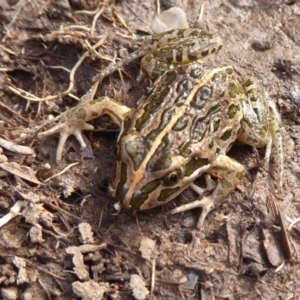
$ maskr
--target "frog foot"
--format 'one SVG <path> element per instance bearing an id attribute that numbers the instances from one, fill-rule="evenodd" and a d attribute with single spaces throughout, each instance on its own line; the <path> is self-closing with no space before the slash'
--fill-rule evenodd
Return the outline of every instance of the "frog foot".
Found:
<path id="1" fill-rule="evenodd" d="M 202 208 L 202 212 L 197 224 L 198 229 L 202 226 L 207 215 L 214 207 L 214 200 L 210 197 L 204 197 L 200 200 L 196 200 L 190 203 L 181 206 L 176 208 L 171 211 L 171 214 L 175 214 L 181 212 L 187 211 L 192 209 L 195 208 L 201 207 Z M 209 174 L 205 174 L 206 188 L 202 188 L 193 183 L 190 186 L 201 198 L 204 193 L 214 190 L 216 187 L 216 183 L 212 180 L 210 175 Z"/>
<path id="2" fill-rule="evenodd" d="M 202 212 L 197 223 L 197 228 L 200 228 L 203 224 L 205 219 L 209 212 L 215 208 L 215 204 L 213 198 L 211 197 L 204 197 L 200 200 L 196 200 L 192 202 L 178 207 L 172 210 L 171 209 L 171 214 L 174 214 L 187 211 L 198 207 L 202 208 Z"/>
<path id="3" fill-rule="evenodd" d="M 202 196 L 206 193 L 211 191 L 215 189 L 216 185 L 216 184 L 208 173 L 204 175 L 206 183 L 206 188 L 202 188 L 193 183 L 189 186 L 200 196 Z"/>
<path id="4" fill-rule="evenodd" d="M 59 143 L 58 144 L 56 154 L 56 162 L 60 162 L 62 158 L 63 149 L 66 142 L 69 136 L 74 135 L 80 144 L 80 151 L 84 150 L 87 146 L 83 138 L 82 131 L 87 130 L 93 130 L 94 128 L 93 126 L 84 122 L 80 122 L 74 123 L 66 121 L 64 122 L 58 123 L 57 125 L 50 129 L 44 132 L 38 134 L 38 138 L 40 139 L 56 133 L 60 133 Z"/>

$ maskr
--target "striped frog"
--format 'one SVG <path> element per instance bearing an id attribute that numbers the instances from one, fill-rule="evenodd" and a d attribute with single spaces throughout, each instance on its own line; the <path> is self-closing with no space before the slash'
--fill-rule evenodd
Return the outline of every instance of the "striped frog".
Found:
<path id="1" fill-rule="evenodd" d="M 163 204 L 173 199 L 189 186 L 200 196 L 190 203 L 173 209 L 170 213 L 178 213 L 198 207 L 203 208 L 197 226 L 200 227 L 211 210 L 221 205 L 229 194 L 234 190 L 245 174 L 245 167 L 225 154 L 236 140 L 257 148 L 266 147 L 265 162 L 269 163 L 272 147 L 276 149 L 279 173 L 278 186 L 282 187 L 284 159 L 283 146 L 291 152 L 294 144 L 283 126 L 275 104 L 259 81 L 254 78 L 249 78 L 241 83 L 232 66 L 210 67 L 201 63 L 202 58 L 218 51 L 222 46 L 222 41 L 219 36 L 197 29 L 190 28 L 182 30 L 172 30 L 145 38 L 148 45 L 122 61 L 106 69 L 95 79 L 100 79 L 139 56 L 144 56 L 141 62 L 141 68 L 154 82 L 149 93 L 141 98 L 136 108 L 130 108 L 108 97 L 101 97 L 80 105 L 66 112 L 57 125 L 45 132 L 39 134 L 40 138 L 55 133 L 60 133 L 60 140 L 57 151 L 56 160 L 60 161 L 66 139 L 73 133 L 83 149 L 87 146 L 82 137 L 82 131 L 94 129 L 87 122 L 103 114 L 109 114 L 121 128 L 116 147 L 116 153 L 110 190 L 113 196 L 119 202 L 114 206 L 118 209 L 125 208 L 136 211 L 149 209 Z M 207 180 L 207 187 L 202 189 L 193 182 L 203 174 Z M 217 173 L 220 178 L 216 184 L 210 177 L 210 173 Z"/>

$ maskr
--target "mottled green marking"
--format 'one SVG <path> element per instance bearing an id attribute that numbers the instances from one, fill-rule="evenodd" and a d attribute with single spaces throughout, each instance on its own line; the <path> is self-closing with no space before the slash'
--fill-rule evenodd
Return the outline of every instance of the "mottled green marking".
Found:
<path id="1" fill-rule="evenodd" d="M 189 176 L 192 174 L 198 169 L 204 166 L 208 165 L 209 162 L 208 159 L 198 158 L 192 158 L 189 162 L 184 168 L 184 176 L 190 177 Z"/>
<path id="2" fill-rule="evenodd" d="M 184 115 L 183 116 L 178 119 L 178 120 L 172 128 L 172 130 L 177 131 L 182 131 L 188 124 L 190 118 L 188 117 L 190 116 Z"/>
<path id="3" fill-rule="evenodd" d="M 213 123 L 214 132 L 215 132 L 219 129 L 220 123 L 220 119 L 216 119 L 218 120 L 214 120 Z"/>
<path id="4" fill-rule="evenodd" d="M 208 146 L 211 150 L 213 148 L 214 144 L 214 139 L 213 138 L 209 138 L 208 142 Z"/>
<path id="5" fill-rule="evenodd" d="M 122 127 L 123 125 L 123 131 L 121 136 L 120 137 L 128 133 L 129 129 L 131 125 L 131 120 L 129 116 L 126 116 L 126 117 L 123 122 Z"/>
<path id="6" fill-rule="evenodd" d="M 240 109 L 239 105 L 231 104 L 228 109 L 227 114 L 228 115 L 230 119 L 234 118 L 234 117 L 236 114 Z"/>
<path id="7" fill-rule="evenodd" d="M 233 68 L 229 67 L 226 68 L 226 73 L 230 75 L 234 74 L 233 73 Z"/>
<path id="8" fill-rule="evenodd" d="M 196 109 L 202 109 L 207 103 L 209 99 L 210 101 L 212 94 L 212 89 L 210 86 L 206 85 L 205 85 L 198 89 L 198 90 L 195 94 L 190 104 L 190 105 Z"/>
<path id="9" fill-rule="evenodd" d="M 220 98 L 224 97 L 225 93 L 226 90 L 223 88 L 219 91 L 219 97 L 222 97 Z"/>
<path id="10" fill-rule="evenodd" d="M 182 39 L 184 37 L 184 33 L 185 31 L 181 29 L 179 29 L 177 33 L 177 37 L 180 39 Z"/>
<path id="11" fill-rule="evenodd" d="M 176 113 L 175 107 L 171 107 L 171 108 L 165 110 L 161 115 L 159 126 L 155 129 L 150 132 L 146 137 L 147 142 L 150 143 L 154 143 L 155 139 L 157 138 L 158 134 L 164 130 L 167 125 L 175 115 Z"/>
<path id="12" fill-rule="evenodd" d="M 172 51 L 175 51 L 176 55 L 175 56 L 176 62 L 179 63 L 183 61 L 183 48 L 181 47 L 178 47 Z"/>
<path id="13" fill-rule="evenodd" d="M 191 130 L 190 136 L 190 140 L 189 140 L 191 144 L 200 142 L 202 139 L 207 129 L 207 125 L 209 121 L 207 117 L 200 117 L 195 119 L 192 125 Z"/>
<path id="14" fill-rule="evenodd" d="M 117 159 L 115 159 L 113 161 L 111 177 L 112 175 L 112 182 L 114 182 L 115 178 L 116 180 L 117 172 L 118 163 Z M 116 154 L 115 157 L 117 156 Z"/>
<path id="15" fill-rule="evenodd" d="M 249 78 L 244 84 L 245 87 L 248 87 L 254 84 L 254 82 L 253 78 Z"/>
<path id="16" fill-rule="evenodd" d="M 103 97 L 99 97 L 99 98 L 94 99 L 89 102 L 90 105 L 92 106 L 99 103 L 103 101 Z"/>
<path id="17" fill-rule="evenodd" d="M 193 87 L 193 83 L 189 80 L 188 79 L 184 79 L 179 81 L 178 82 L 176 88 L 176 94 L 178 95 L 174 101 L 177 107 L 178 107 L 182 106 L 185 102 L 189 94 Z"/>
<path id="18" fill-rule="evenodd" d="M 249 118 L 245 115 L 244 114 L 243 121 L 244 122 L 245 122 L 249 128 L 252 128 L 254 125 L 254 123 L 253 123 L 251 118 Z"/>
<path id="19" fill-rule="evenodd" d="M 183 143 L 179 148 L 179 151 L 182 156 L 184 157 L 188 157 L 191 153 L 192 152 L 190 148 L 191 143 L 187 142 Z"/>
<path id="20" fill-rule="evenodd" d="M 137 121 L 135 125 L 136 130 L 139 132 L 149 123 L 151 119 L 151 115 L 155 114 L 160 108 L 164 101 L 164 98 L 168 96 L 169 95 L 169 91 L 168 89 L 164 89 L 159 93 L 152 93 L 148 100 L 148 101 L 144 108 L 144 113 Z"/>
<path id="21" fill-rule="evenodd" d="M 78 119 L 85 120 L 87 115 L 86 109 L 84 108 L 78 108 L 78 110 L 76 112 L 76 118 Z"/>
<path id="22" fill-rule="evenodd" d="M 193 78 L 197 78 L 195 79 L 202 77 L 204 73 L 204 69 L 202 68 L 193 68 L 190 73 L 190 76 Z"/>
<path id="23" fill-rule="evenodd" d="M 181 187 L 176 187 L 174 188 L 167 188 L 162 190 L 158 198 L 156 199 L 160 202 L 165 202 L 168 198 L 176 193 L 180 188 Z"/>
<path id="24" fill-rule="evenodd" d="M 170 167 L 172 162 L 171 156 L 171 152 L 169 151 L 162 156 L 162 153 L 160 156 L 154 157 L 153 158 L 149 163 L 147 166 L 147 170 L 150 172 L 156 172 L 154 171 L 164 170 Z"/>
<path id="25" fill-rule="evenodd" d="M 176 86 L 176 93 L 179 94 L 183 94 L 183 93 L 187 95 L 188 95 L 191 90 L 193 87 L 193 82 L 191 82 L 191 81 L 187 79 L 182 79 L 184 80 L 179 80 Z"/>
<path id="26" fill-rule="evenodd" d="M 217 72 L 212 76 L 211 80 L 215 83 L 220 84 L 225 82 L 227 78 L 227 76 L 225 72 L 223 71 L 219 71 Z"/>
<path id="27" fill-rule="evenodd" d="M 171 151 L 172 148 L 174 143 L 174 139 L 172 138 L 171 134 L 167 134 L 162 140 L 162 141 L 159 146 L 156 150 L 155 153 L 150 159 L 148 163 L 146 168 L 147 172 L 153 172 L 161 170 L 164 170 L 170 167 L 172 162 L 172 158 Z"/>
<path id="28" fill-rule="evenodd" d="M 155 80 L 159 78 L 161 76 L 169 69 L 170 69 L 170 65 L 169 63 L 156 60 L 155 59 L 155 63 L 153 68 L 148 70 L 146 67 L 146 69 L 142 68 L 143 72 L 148 74 L 149 78 Z"/>
<path id="29" fill-rule="evenodd" d="M 121 160 L 121 152 L 119 144 L 116 144 L 113 150 L 114 158 L 115 156 L 116 160 Z"/>
<path id="30" fill-rule="evenodd" d="M 116 194 L 116 198 L 122 201 L 125 197 L 126 194 L 128 190 L 129 189 L 125 188 L 125 184 L 127 180 L 127 165 L 124 163 L 122 163 L 120 173 L 120 180 L 117 187 Z"/>
<path id="31" fill-rule="evenodd" d="M 221 184 L 223 188 L 232 188 L 232 184 L 229 180 L 228 182 L 225 178 L 222 178 L 220 181 Z"/>
<path id="32" fill-rule="evenodd" d="M 236 178 L 240 180 L 242 180 L 245 174 L 245 170 L 241 171 L 236 173 Z"/>
<path id="33" fill-rule="evenodd" d="M 160 183 L 160 180 L 156 179 L 148 183 L 142 188 L 140 192 L 134 193 L 130 202 L 131 208 L 133 210 L 139 210 L 140 206 L 148 199 L 148 195 L 158 187 Z"/>
<path id="34" fill-rule="evenodd" d="M 170 64 L 173 62 L 173 49 L 168 46 L 160 48 L 156 50 L 151 54 L 157 59 L 157 60 L 166 62 Z"/>
<path id="35" fill-rule="evenodd" d="M 176 70 L 171 70 L 167 71 L 164 75 L 164 79 L 163 77 L 162 80 L 159 84 L 159 86 L 166 87 L 168 87 L 174 83 L 177 77 L 177 73 Z"/>
<path id="36" fill-rule="evenodd" d="M 243 95 L 241 94 L 245 95 L 245 90 L 244 86 L 237 82 L 236 83 L 236 93 L 239 95 Z"/>
<path id="37" fill-rule="evenodd" d="M 137 170 L 143 161 L 146 156 L 148 151 L 149 151 L 149 147 L 145 140 L 146 139 L 139 137 L 141 138 L 135 138 L 134 140 L 130 140 L 130 141 L 126 143 L 125 148 L 126 152 L 133 162 L 135 172 Z"/>
<path id="38" fill-rule="evenodd" d="M 131 199 L 130 202 L 130 209 L 134 211 L 135 211 L 139 210 L 142 204 L 148 199 L 148 195 L 145 193 L 141 194 L 138 192 L 133 194 Z"/>
<path id="39" fill-rule="evenodd" d="M 229 83 L 228 87 L 228 91 L 229 95 L 231 98 L 235 98 L 237 94 L 237 87 L 235 83 L 231 82 L 232 83 Z"/>
<path id="40" fill-rule="evenodd" d="M 227 129 L 229 130 L 226 130 L 220 138 L 225 141 L 229 139 L 231 137 L 232 129 Z"/>
<path id="41" fill-rule="evenodd" d="M 101 97 L 94 99 L 89 102 L 88 103 L 92 106 L 102 102 L 102 101 L 108 99 L 104 96 L 102 97 Z M 112 102 L 120 106 L 125 106 L 125 105 L 118 101 L 111 98 L 109 98 L 110 102 Z"/>
<path id="42" fill-rule="evenodd" d="M 184 91 L 183 93 L 179 94 L 178 97 L 175 98 L 174 102 L 177 107 L 179 107 L 183 105 L 185 104 L 183 103 L 185 103 L 188 96 L 188 93 L 187 95 Z"/>
<path id="43" fill-rule="evenodd" d="M 180 146 L 178 150 L 182 156 L 187 157 L 190 155 L 191 152 L 191 148 L 190 150 L 192 144 L 200 142 L 203 138 L 207 129 L 207 124 L 209 123 L 211 118 L 213 114 L 217 113 L 221 109 L 220 105 L 217 103 L 209 109 L 205 115 L 194 119 L 190 130 L 190 139 L 188 140 Z"/>

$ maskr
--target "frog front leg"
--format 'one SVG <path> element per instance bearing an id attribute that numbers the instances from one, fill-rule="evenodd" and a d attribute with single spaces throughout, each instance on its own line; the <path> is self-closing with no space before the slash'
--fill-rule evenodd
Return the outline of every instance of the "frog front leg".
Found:
<path id="1" fill-rule="evenodd" d="M 176 208 L 171 211 L 172 215 L 173 214 L 186 211 L 195 208 L 200 207 L 202 208 L 202 212 L 198 221 L 197 226 L 199 229 L 203 224 L 205 219 L 208 213 L 222 204 L 226 198 L 236 187 L 244 176 L 245 172 L 244 166 L 238 162 L 231 158 L 225 155 L 221 154 L 214 159 L 211 165 L 210 172 L 218 173 L 221 177 L 211 195 L 202 197 L 202 199 L 196 200 L 188 204 Z M 193 184 L 190 186 L 198 193 L 198 188 Z"/>
<path id="2" fill-rule="evenodd" d="M 265 165 L 268 167 L 273 145 L 275 149 L 277 157 L 279 178 L 278 183 L 279 188 L 282 188 L 284 163 L 284 154 L 283 147 L 284 145 L 287 151 L 292 151 L 294 147 L 294 143 L 283 126 L 280 115 L 273 100 L 272 100 L 259 80 L 255 78 L 250 78 L 245 82 L 244 87 L 246 94 L 246 98 L 242 98 L 243 115 L 242 126 L 242 131 L 237 138 L 238 141 L 252 146 L 256 148 L 266 147 L 265 158 Z"/>
<path id="3" fill-rule="evenodd" d="M 70 135 L 74 135 L 80 144 L 82 150 L 86 149 L 86 144 L 84 141 L 82 134 L 82 130 L 92 130 L 94 127 L 86 122 L 90 121 L 104 114 L 110 115 L 115 122 L 120 125 L 130 110 L 131 109 L 113 99 L 104 96 L 79 105 L 66 112 L 62 117 L 57 125 L 50 129 L 44 132 L 38 134 L 38 138 L 42 138 L 56 133 L 60 133 L 60 137 L 59 142 L 57 149 L 56 156 L 56 162 L 60 162 L 62 157 L 63 148 L 65 144 L 67 139 Z"/>

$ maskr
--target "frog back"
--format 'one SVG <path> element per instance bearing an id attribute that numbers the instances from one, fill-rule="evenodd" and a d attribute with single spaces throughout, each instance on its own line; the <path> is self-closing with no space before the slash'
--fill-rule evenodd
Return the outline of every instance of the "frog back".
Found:
<path id="1" fill-rule="evenodd" d="M 178 182 L 172 189 L 170 200 L 178 194 L 192 182 L 197 177 L 201 175 L 198 170 L 208 168 L 215 155 L 219 153 L 226 153 L 240 131 L 240 124 L 242 117 L 242 111 L 239 96 L 241 88 L 235 77 L 232 67 L 212 68 L 206 67 L 196 61 L 187 66 L 180 66 L 168 71 L 156 80 L 148 96 L 143 98 L 138 107 L 129 114 L 125 120 L 118 140 L 115 176 L 113 183 L 117 198 L 124 198 L 129 189 L 131 196 L 137 191 L 145 190 L 145 186 L 152 184 L 151 188 L 158 189 L 158 184 L 172 185 L 172 175 L 176 175 L 173 179 Z"/>

